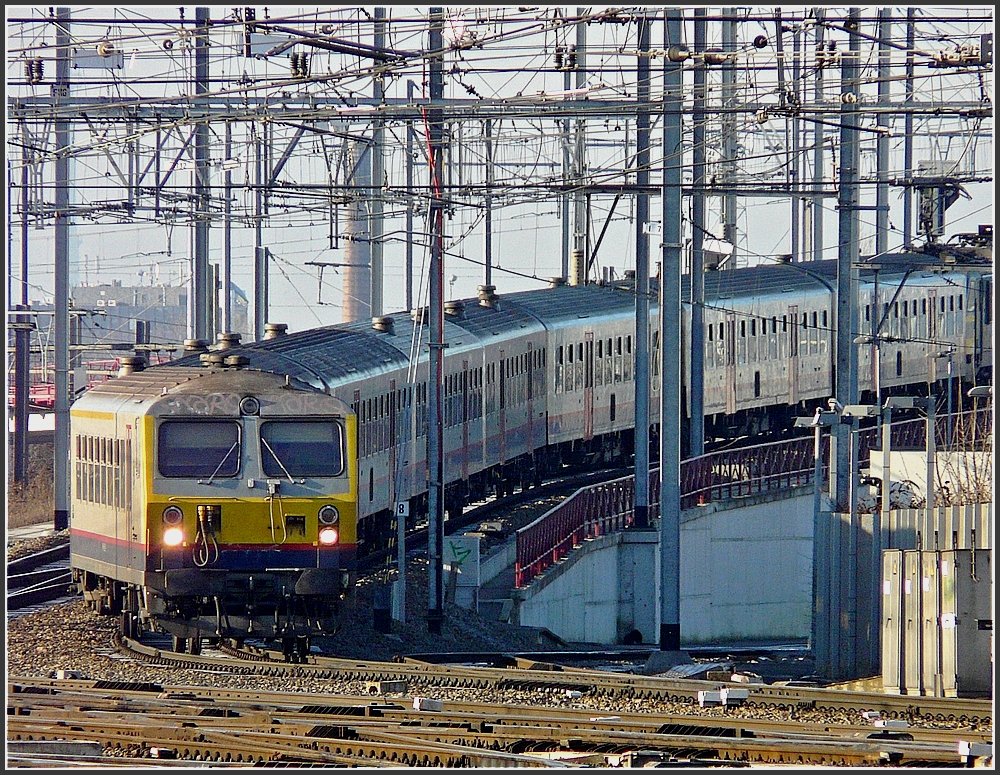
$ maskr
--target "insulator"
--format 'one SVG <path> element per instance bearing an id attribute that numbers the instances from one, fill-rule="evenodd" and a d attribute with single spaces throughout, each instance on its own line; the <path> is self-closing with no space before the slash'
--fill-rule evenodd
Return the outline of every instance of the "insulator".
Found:
<path id="1" fill-rule="evenodd" d="M 26 60 L 24 63 L 24 71 L 26 79 L 29 83 L 34 82 L 34 64 L 32 60 Z"/>
<path id="2" fill-rule="evenodd" d="M 290 54 L 289 62 L 292 75 L 299 75 L 299 55 L 296 51 Z"/>
<path id="3" fill-rule="evenodd" d="M 554 54 L 554 65 L 555 69 L 560 70 L 563 68 L 564 60 L 564 50 L 562 46 L 556 46 Z"/>
<path id="4" fill-rule="evenodd" d="M 308 54 L 304 52 L 300 54 L 299 61 L 299 75 L 303 77 L 307 77 L 309 73 L 308 58 Z"/>
<path id="5" fill-rule="evenodd" d="M 44 75 L 44 61 L 40 58 L 36 58 L 34 61 L 35 82 L 42 82 Z"/>
<path id="6" fill-rule="evenodd" d="M 572 45 L 569 47 L 566 68 L 570 70 L 575 70 L 577 67 L 577 56 L 576 45 Z"/>

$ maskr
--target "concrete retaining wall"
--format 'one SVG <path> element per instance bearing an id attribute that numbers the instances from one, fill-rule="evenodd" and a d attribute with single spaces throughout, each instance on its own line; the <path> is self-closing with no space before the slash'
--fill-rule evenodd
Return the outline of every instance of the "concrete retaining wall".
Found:
<path id="1" fill-rule="evenodd" d="M 798 489 L 792 497 L 756 496 L 720 504 L 707 504 L 681 513 L 681 639 L 687 645 L 742 641 L 749 642 L 804 640 L 810 636 L 813 499 L 811 487 Z M 659 605 L 656 590 L 659 573 L 658 533 L 632 530 L 588 541 L 524 590 L 516 590 L 516 620 L 525 625 L 546 627 L 566 640 L 597 643 L 620 643 L 627 633 L 638 629 L 644 643 L 657 643 Z"/>

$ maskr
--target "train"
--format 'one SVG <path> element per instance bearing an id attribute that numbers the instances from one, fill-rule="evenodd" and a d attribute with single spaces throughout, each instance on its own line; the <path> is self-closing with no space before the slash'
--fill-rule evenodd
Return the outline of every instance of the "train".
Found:
<path id="1" fill-rule="evenodd" d="M 360 559 L 395 536 L 397 518 L 417 524 L 427 516 L 428 310 L 418 309 L 290 333 L 286 324 L 270 323 L 262 340 L 243 344 L 235 334 L 220 334 L 216 346 L 189 339 L 186 353 L 170 363 L 138 370 L 89 389 L 72 406 L 71 562 L 81 591 L 100 610 L 121 611 L 123 632 L 141 625 L 175 634 L 175 648 L 197 649 L 204 638 L 277 638 L 290 658 L 301 657 L 311 637 L 334 630 Z M 500 295 L 492 284 L 480 286 L 476 297 L 444 303 L 444 364 L 441 392 L 445 524 L 472 502 L 530 487 L 567 466 L 627 464 L 634 457 L 635 281 L 570 286 L 556 278 L 543 288 Z M 706 438 L 723 440 L 787 430 L 795 416 L 822 405 L 834 394 L 837 261 L 819 261 L 710 272 L 705 274 L 703 400 Z M 859 344 L 859 387 L 863 395 L 926 391 L 946 377 L 970 382 L 992 374 L 992 276 L 989 266 L 930 268 L 931 257 L 904 253 L 874 272 L 863 271 L 859 285 L 859 336 L 879 328 L 871 345 Z M 656 436 L 662 346 L 681 349 L 684 427 L 690 422 L 690 343 L 691 305 L 683 304 L 681 332 L 660 343 L 658 304 L 651 303 L 649 328 L 651 435 Z M 337 540 L 324 543 L 324 508 L 336 514 Z M 323 467 L 314 457 L 325 453 L 340 466 Z"/>
<path id="2" fill-rule="evenodd" d="M 126 373 L 90 388 L 71 408 L 71 562 L 75 583 L 89 605 L 101 613 L 121 616 L 121 634 L 135 639 L 143 628 L 169 633 L 174 651 L 198 653 L 206 640 L 258 638 L 279 641 L 290 661 L 303 661 L 314 635 L 336 632 L 352 585 L 355 566 L 357 489 L 356 416 L 345 403 L 286 375 L 243 369 L 238 357 L 221 368 L 197 370 L 165 365 Z"/>

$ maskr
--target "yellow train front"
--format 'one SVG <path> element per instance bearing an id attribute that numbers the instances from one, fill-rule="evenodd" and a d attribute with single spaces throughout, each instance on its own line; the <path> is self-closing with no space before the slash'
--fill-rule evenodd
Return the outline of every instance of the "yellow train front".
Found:
<path id="1" fill-rule="evenodd" d="M 278 639 L 290 660 L 302 659 L 311 637 L 335 632 L 353 583 L 356 551 L 356 420 L 349 407 L 337 399 L 286 376 L 243 368 L 239 357 L 231 368 L 160 366 L 122 376 L 90 388 L 71 409 L 71 563 L 78 588 L 97 611 L 121 615 L 122 633 L 133 638 L 141 629 L 170 633 L 176 651 L 198 651 L 204 639 Z"/>

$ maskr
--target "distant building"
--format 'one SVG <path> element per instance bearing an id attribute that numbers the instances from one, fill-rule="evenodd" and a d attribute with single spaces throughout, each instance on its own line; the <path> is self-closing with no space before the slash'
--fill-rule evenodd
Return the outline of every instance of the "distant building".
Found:
<path id="1" fill-rule="evenodd" d="M 187 312 L 188 286 L 148 285 L 125 286 L 119 280 L 108 284 L 75 286 L 71 291 L 72 307 L 78 310 L 87 310 L 90 314 L 81 318 L 79 344 L 122 342 L 135 342 L 137 320 L 148 324 L 148 342 L 181 345 L 187 336 Z M 231 302 L 231 327 L 245 339 L 248 335 L 248 298 L 241 289 L 233 284 Z M 219 330 L 218 323 L 212 327 Z"/>
<path id="2" fill-rule="evenodd" d="M 130 355 L 136 350 L 137 329 L 145 326 L 141 341 L 150 343 L 149 359 L 153 364 L 181 356 L 187 333 L 187 304 L 188 290 L 187 286 L 143 285 L 125 286 L 119 280 L 108 284 L 85 285 L 72 287 L 70 309 L 71 382 L 77 385 L 117 373 L 119 357 Z M 31 367 L 32 403 L 43 407 L 54 402 L 53 314 L 54 307 L 50 298 L 43 302 L 33 301 L 31 307 L 36 328 L 31 335 Z M 248 297 L 235 284 L 232 289 L 231 308 L 232 329 L 248 340 Z M 13 333 L 8 328 L 8 353 L 14 352 Z M 13 369 L 8 369 L 8 393 L 13 390 Z"/>

